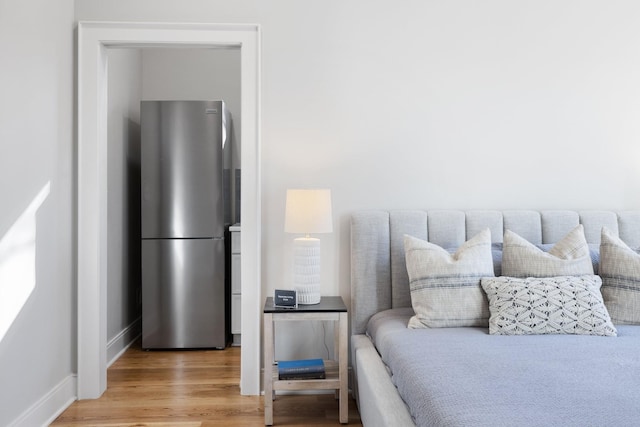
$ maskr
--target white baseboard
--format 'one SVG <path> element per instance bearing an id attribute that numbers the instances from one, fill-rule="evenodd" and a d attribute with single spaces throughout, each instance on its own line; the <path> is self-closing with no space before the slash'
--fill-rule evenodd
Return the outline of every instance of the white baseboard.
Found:
<path id="1" fill-rule="evenodd" d="M 140 316 L 107 343 L 107 367 L 109 367 L 130 347 L 141 334 L 141 317 Z"/>
<path id="2" fill-rule="evenodd" d="M 52 423 L 55 419 L 77 399 L 77 375 L 73 374 L 67 377 L 13 421 L 8 427 L 22 427 L 47 426 Z M 122 331 L 107 344 L 108 367 L 117 360 L 135 341 L 141 333 L 141 318 L 138 318 Z"/>
<path id="3" fill-rule="evenodd" d="M 21 427 L 48 426 L 69 406 L 77 399 L 77 376 L 74 374 L 68 376 L 38 401 L 11 423 L 9 427 Z"/>

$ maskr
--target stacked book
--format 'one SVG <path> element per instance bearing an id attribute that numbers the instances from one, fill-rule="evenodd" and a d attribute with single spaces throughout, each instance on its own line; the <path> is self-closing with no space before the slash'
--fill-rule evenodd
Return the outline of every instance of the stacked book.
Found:
<path id="1" fill-rule="evenodd" d="M 322 359 L 307 359 L 303 360 L 278 361 L 278 373 L 279 380 L 293 380 L 316 379 L 325 379 L 326 377 L 324 363 Z"/>

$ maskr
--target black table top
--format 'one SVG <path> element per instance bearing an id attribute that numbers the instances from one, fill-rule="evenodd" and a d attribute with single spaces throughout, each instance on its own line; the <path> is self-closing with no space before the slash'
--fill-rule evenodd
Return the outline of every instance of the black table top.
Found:
<path id="1" fill-rule="evenodd" d="M 292 308 L 274 307 L 273 297 L 267 297 L 264 306 L 264 313 L 281 313 L 304 312 L 348 312 L 347 308 L 341 296 L 322 296 L 319 304 L 307 305 L 298 304 L 298 308 Z"/>

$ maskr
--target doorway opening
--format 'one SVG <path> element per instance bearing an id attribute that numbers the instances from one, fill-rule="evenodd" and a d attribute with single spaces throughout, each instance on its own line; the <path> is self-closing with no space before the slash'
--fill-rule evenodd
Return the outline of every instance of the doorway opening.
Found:
<path id="1" fill-rule="evenodd" d="M 108 269 L 107 265 L 108 207 L 107 186 L 109 175 L 107 160 L 107 119 L 108 49 L 160 47 L 183 48 L 238 48 L 240 52 L 241 74 L 241 132 L 243 141 L 240 154 L 241 161 L 242 201 L 241 205 L 243 254 L 241 263 L 242 287 L 242 336 L 241 377 L 240 390 L 242 394 L 255 395 L 260 393 L 260 308 L 261 294 L 260 271 L 260 112 L 259 92 L 260 72 L 260 28 L 255 25 L 146 23 L 80 22 L 78 29 L 78 220 L 77 240 L 78 368 L 77 387 L 79 399 L 97 398 L 106 390 L 107 298 Z"/>

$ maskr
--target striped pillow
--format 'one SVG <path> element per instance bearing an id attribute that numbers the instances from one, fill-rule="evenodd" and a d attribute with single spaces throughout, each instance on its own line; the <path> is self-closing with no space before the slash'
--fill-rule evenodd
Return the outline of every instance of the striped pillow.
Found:
<path id="1" fill-rule="evenodd" d="M 528 277 L 549 277 L 562 276 L 593 275 L 594 271 L 589 249 L 582 225 L 578 225 L 546 253 L 542 250 L 510 230 L 506 230 L 503 237 L 502 276 L 523 278 Z"/>
<path id="2" fill-rule="evenodd" d="M 620 238 L 604 226 L 601 233 L 599 273 L 603 280 L 602 293 L 604 300 L 613 322 L 617 324 L 640 324 L 640 255 L 624 243 Z"/>
<path id="3" fill-rule="evenodd" d="M 408 235 L 404 236 L 406 264 L 410 285 L 411 300 L 415 315 L 409 320 L 408 328 L 473 326 L 487 326 L 489 314 L 487 298 L 480 285 L 480 278 L 494 275 L 490 232 L 488 228 L 466 242 L 453 254 L 434 244 Z"/>

